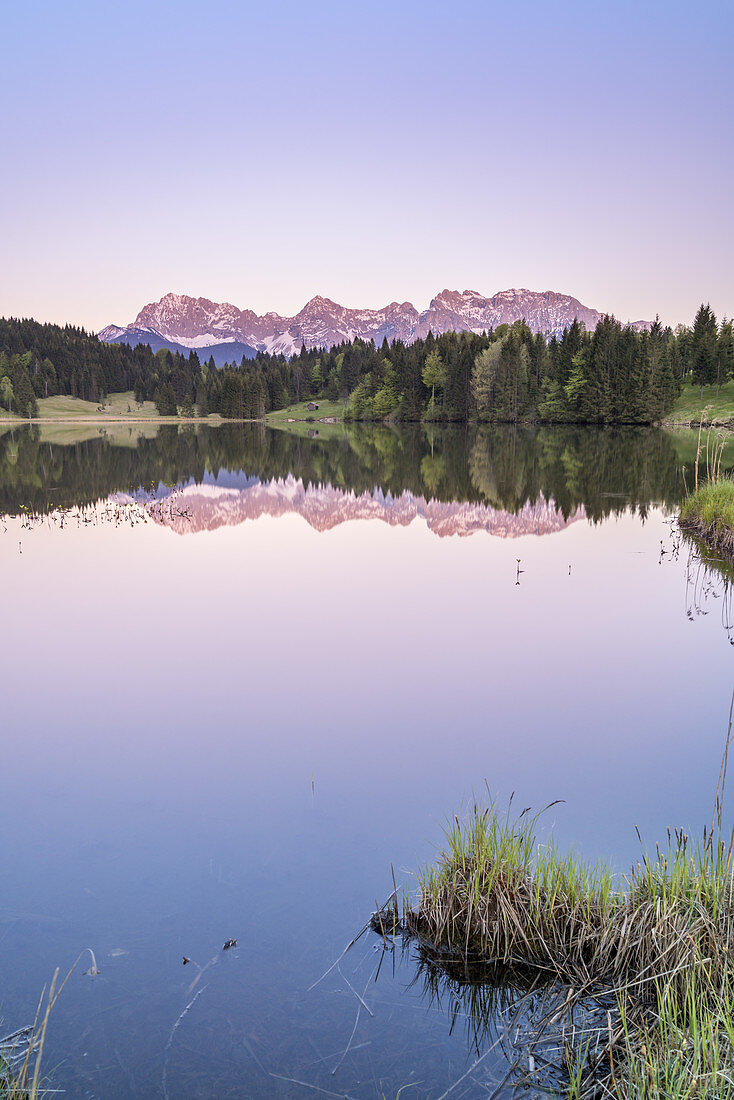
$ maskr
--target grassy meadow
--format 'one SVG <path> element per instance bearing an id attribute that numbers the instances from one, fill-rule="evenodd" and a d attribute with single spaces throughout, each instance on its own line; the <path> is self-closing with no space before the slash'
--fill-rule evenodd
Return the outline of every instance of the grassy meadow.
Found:
<path id="1" fill-rule="evenodd" d="M 267 413 L 265 418 L 268 423 L 275 423 L 291 420 L 311 420 L 316 421 L 328 418 L 343 419 L 345 407 L 345 403 L 341 401 L 331 401 L 324 399 L 315 399 L 315 403 L 320 407 L 314 411 L 309 411 L 307 406 L 312 399 L 308 399 L 279 410 Z"/>
<path id="2" fill-rule="evenodd" d="M 122 393 L 110 394 L 105 401 L 97 403 L 63 395 L 38 399 L 39 419 L 84 419 L 123 418 L 150 419 L 157 418 L 157 411 L 153 402 L 147 401 L 139 405 L 136 401 L 132 391 Z"/>
<path id="3" fill-rule="evenodd" d="M 687 382 L 683 386 L 682 393 L 676 401 L 672 411 L 666 422 L 672 424 L 698 425 L 703 420 L 704 424 L 719 425 L 734 425 L 734 381 L 727 381 L 719 387 L 713 386 L 703 386 L 703 393 L 700 386 L 694 386 Z"/>
<path id="4" fill-rule="evenodd" d="M 94 423 L 102 424 L 111 421 L 149 421 L 159 423 L 176 423 L 182 419 L 178 416 L 161 417 L 152 401 L 137 402 L 132 391 L 111 394 L 102 402 L 92 402 L 77 398 L 63 395 L 38 399 L 38 416 L 33 418 L 34 422 L 59 421 Z M 24 418 L 20 418 L 0 408 L 0 420 L 8 422 L 26 422 Z M 213 414 L 200 420 L 204 423 L 221 423 L 221 417 Z"/>
<path id="5" fill-rule="evenodd" d="M 38 419 L 96 420 L 115 419 L 160 419 L 153 401 L 148 401 L 138 404 L 132 391 L 111 394 L 102 402 L 93 402 L 63 395 L 38 399 Z"/>

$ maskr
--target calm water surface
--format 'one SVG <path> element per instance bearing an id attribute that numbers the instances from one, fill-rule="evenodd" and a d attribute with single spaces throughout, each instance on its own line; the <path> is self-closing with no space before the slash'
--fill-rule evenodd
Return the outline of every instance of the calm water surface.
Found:
<path id="1" fill-rule="evenodd" d="M 54 1012 L 44 1066 L 70 1098 L 389 1096 L 484 1097 L 507 1072 L 500 1046 L 469 1072 L 492 1038 L 475 1036 L 459 991 L 428 989 L 411 951 L 382 957 L 382 941 L 368 932 L 315 988 L 311 988 L 392 889 L 392 873 L 410 888 L 417 866 L 436 857 L 444 821 L 477 793 L 536 807 L 564 798 L 545 818 L 545 834 L 622 870 L 639 854 L 634 825 L 653 843 L 673 823 L 697 831 L 709 820 L 733 686 L 727 581 L 695 560 L 671 523 L 692 461 L 691 440 L 658 432 L 353 430 L 321 427 L 318 439 L 241 425 L 186 433 L 164 430 L 152 439 L 47 437 L 28 430 L 0 435 L 0 613 L 2 617 L 2 899 L 0 903 L 0 1008 L 6 1032 L 32 1019 L 40 990 L 58 965 L 65 973 L 83 949 L 93 949 L 101 974 L 83 977 L 90 955 L 77 966 Z"/>

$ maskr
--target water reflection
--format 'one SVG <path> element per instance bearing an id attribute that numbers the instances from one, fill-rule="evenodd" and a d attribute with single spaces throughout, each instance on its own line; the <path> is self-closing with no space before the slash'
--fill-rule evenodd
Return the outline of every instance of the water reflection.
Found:
<path id="1" fill-rule="evenodd" d="M 414 942 L 400 947 L 410 958 L 416 972 L 412 984 L 419 990 L 425 1004 L 445 1017 L 449 1035 L 462 1028 L 473 1061 L 451 1087 L 451 1095 L 475 1096 L 478 1087 L 493 1095 L 566 1096 L 571 1082 L 569 1070 L 584 1066 L 584 1091 L 603 1096 L 602 1083 L 611 1069 L 605 1047 L 612 1021 L 615 1032 L 619 1025 L 619 1002 L 613 990 L 590 992 L 546 979 L 534 968 L 462 960 L 439 954 L 426 945 Z"/>
<path id="2" fill-rule="evenodd" d="M 682 550 L 686 552 L 685 567 L 685 603 L 687 619 L 691 620 L 709 615 L 713 611 L 717 612 L 722 627 L 731 645 L 734 645 L 734 564 L 718 556 L 703 543 L 688 533 L 680 531 L 676 528 L 671 534 L 671 555 L 674 561 Z"/>
<path id="3" fill-rule="evenodd" d="M 65 444 L 45 442 L 39 429 L 27 428 L 0 435 L 0 513 L 17 514 L 87 504 L 120 492 L 157 491 L 160 486 L 212 483 L 238 491 L 264 485 L 283 498 L 291 474 L 306 495 L 327 487 L 343 498 L 349 496 L 378 509 L 413 500 L 418 513 L 431 504 L 473 504 L 516 516 L 529 506 L 542 508 L 552 501 L 560 520 L 569 520 L 582 513 L 594 522 L 632 507 L 644 517 L 652 505 L 676 506 L 685 490 L 680 438 L 652 429 L 515 428 L 419 429 L 332 426 L 330 435 L 312 439 L 255 425 L 226 425 L 218 428 L 182 429 L 165 425 L 153 438 L 141 438 L 136 447 L 122 447 L 103 437 Z"/>
<path id="4" fill-rule="evenodd" d="M 0 487 L 4 697 L 0 827 L 9 838 L 0 855 L 5 897 L 0 914 L 2 1011 L 8 1031 L 32 1018 L 43 982 L 90 945 L 102 973 L 68 983 L 49 1036 L 48 1061 L 57 1085 L 73 1098 L 151 1096 L 173 1096 L 298 1097 L 324 1092 L 366 1100 L 413 1085 L 413 1094 L 438 1100 L 496 1041 L 482 1030 L 493 1017 L 501 1030 L 517 1006 L 449 971 L 432 982 L 413 957 L 379 960 L 383 945 L 363 943 L 324 983 L 307 993 L 392 885 L 391 862 L 401 883 L 434 856 L 442 820 L 487 779 L 500 801 L 515 790 L 529 806 L 566 798 L 551 825 L 556 842 L 626 867 L 637 851 L 634 823 L 655 841 L 670 823 L 696 828 L 709 819 L 730 692 L 730 653 L 715 615 L 685 616 L 685 609 L 723 606 L 701 582 L 686 601 L 686 554 L 660 562 L 660 540 L 671 541 L 665 515 L 682 496 L 684 454 L 676 437 L 653 431 L 326 430 L 313 441 L 252 425 L 163 432 L 130 448 L 102 438 L 59 443 L 28 429 L 0 434 Z M 450 1095 L 487 1096 L 481 1077 L 501 1080 L 509 1066 L 497 1047 Z M 437 532 L 514 533 L 518 538 L 438 538 Z M 184 955 L 204 965 L 218 957 L 197 986 Z"/>
<path id="5" fill-rule="evenodd" d="M 188 486 L 176 493 L 170 507 L 158 501 L 145 504 L 149 515 L 182 535 L 239 524 L 265 516 L 275 518 L 287 515 L 298 515 L 317 531 L 327 531 L 343 523 L 356 520 L 376 520 L 392 526 L 406 526 L 417 520 L 424 521 L 428 529 L 440 537 L 469 535 L 480 530 L 498 537 L 518 537 L 528 534 L 542 535 L 562 530 L 570 523 L 585 517 L 584 508 L 578 508 L 567 519 L 553 503 L 541 497 L 533 503 L 526 503 L 515 512 L 491 508 L 481 503 L 429 500 L 406 491 L 397 496 L 377 490 L 357 494 L 325 485 L 305 484 L 303 480 L 290 475 L 286 478 L 257 483 L 245 489 L 206 484 Z"/>

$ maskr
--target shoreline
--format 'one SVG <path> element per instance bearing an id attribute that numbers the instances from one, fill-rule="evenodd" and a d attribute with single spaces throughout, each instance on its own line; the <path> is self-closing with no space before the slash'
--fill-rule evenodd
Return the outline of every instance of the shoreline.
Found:
<path id="1" fill-rule="evenodd" d="M 694 430 L 703 429 L 722 429 L 730 432 L 734 432 L 734 418 L 720 419 L 714 418 L 709 420 L 682 419 L 675 419 L 667 418 L 659 423 L 661 428 L 678 429 L 682 428 Z"/>
<path id="2" fill-rule="evenodd" d="M 679 512 L 678 523 L 682 531 L 700 540 L 707 548 L 715 553 L 725 555 L 730 561 L 734 560 L 734 482 L 720 475 L 714 480 L 708 481 L 698 487 L 682 504 Z"/>
<path id="3" fill-rule="evenodd" d="M 678 522 L 681 529 L 684 533 L 693 537 L 702 542 L 707 550 L 716 554 L 723 554 L 730 562 L 734 562 L 734 530 L 726 526 L 717 525 L 715 522 L 707 523 L 696 517 L 686 519 L 679 517 Z"/>
<path id="4" fill-rule="evenodd" d="M 43 416 L 28 418 L 0 416 L 0 427 L 22 427 L 28 425 L 116 425 L 123 424 L 136 425 L 143 424 L 156 425 L 191 424 L 205 426 L 242 423 L 260 423 L 270 427 L 282 427 L 291 424 L 346 424 L 393 425 L 392 421 L 358 420 L 332 416 L 316 417 L 285 417 L 278 415 L 282 410 L 277 410 L 262 417 L 244 417 L 230 418 L 215 414 L 206 417 L 158 416 Z M 424 425 L 464 427 L 468 425 L 481 426 L 556 427 L 657 427 L 669 430 L 721 429 L 734 434 L 734 418 L 703 420 L 667 418 L 655 424 L 614 423 L 601 425 L 597 423 L 537 420 L 532 422 L 522 421 L 487 421 L 475 419 L 465 421 L 441 420 L 397 421 L 397 423 L 407 423 Z"/>
<path id="5" fill-rule="evenodd" d="M 257 423 L 261 421 L 250 418 L 224 418 L 217 415 L 210 418 L 194 417 L 129 417 L 125 416 L 117 417 L 58 417 L 12 418 L 6 417 L 0 418 L 0 427 L 5 425 L 14 426 L 21 426 L 37 424 L 62 424 L 85 425 L 126 424 L 199 424 L 205 426 L 216 426 L 227 423 Z"/>

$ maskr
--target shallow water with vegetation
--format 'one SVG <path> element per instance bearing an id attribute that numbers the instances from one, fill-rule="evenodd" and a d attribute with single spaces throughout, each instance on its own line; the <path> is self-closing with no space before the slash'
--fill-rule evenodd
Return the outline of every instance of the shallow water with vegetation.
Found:
<path id="1" fill-rule="evenodd" d="M 445 819 L 488 787 L 499 804 L 554 806 L 542 820 L 542 835 L 624 871 L 640 852 L 634 825 L 651 847 L 674 824 L 697 835 L 711 815 L 732 690 L 729 581 L 676 530 L 674 516 L 690 482 L 691 436 L 654 430 L 373 428 L 315 424 L 313 437 L 251 425 L 159 430 L 149 437 L 48 440 L 35 428 L 0 433 L 0 544 L 3 645 L 2 900 L 0 904 L 0 1013 L 7 1033 L 32 1019 L 41 989 L 58 965 L 65 972 L 84 949 L 95 952 L 78 965 L 53 1012 L 43 1066 L 69 1097 L 308 1097 L 486 1097 L 505 1079 L 511 1058 L 507 1023 L 517 989 L 446 979 L 415 946 L 403 951 L 368 931 L 319 982 L 393 888 L 415 890 L 417 870 L 434 859 Z"/>

